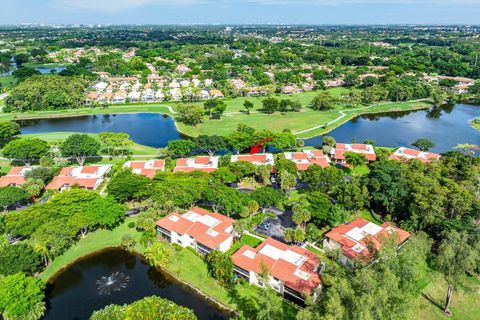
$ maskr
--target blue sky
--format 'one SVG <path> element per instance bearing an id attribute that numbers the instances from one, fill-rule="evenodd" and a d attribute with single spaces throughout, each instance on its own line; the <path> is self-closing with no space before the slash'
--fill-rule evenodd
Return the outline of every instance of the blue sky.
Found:
<path id="1" fill-rule="evenodd" d="M 102 23 L 125 24 L 161 24 L 184 23 L 299 23 L 324 24 L 480 24 L 480 0 L 0 0 L 0 24 L 25 23 Z"/>

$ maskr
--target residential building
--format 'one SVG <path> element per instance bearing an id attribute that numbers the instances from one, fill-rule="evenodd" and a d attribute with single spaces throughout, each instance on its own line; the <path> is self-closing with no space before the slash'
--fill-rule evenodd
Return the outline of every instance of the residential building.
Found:
<path id="1" fill-rule="evenodd" d="M 157 101 L 161 101 L 165 100 L 165 96 L 163 92 L 161 91 L 163 90 L 158 90 L 155 94 L 155 98 Z"/>
<path id="2" fill-rule="evenodd" d="M 224 96 L 222 92 L 219 90 L 217 89 L 213 89 L 209 91 L 210 96 L 214 99 L 219 98 L 223 98 Z"/>
<path id="3" fill-rule="evenodd" d="M 435 153 L 425 152 L 409 148 L 403 147 L 398 148 L 393 154 L 390 155 L 389 160 L 403 160 L 407 161 L 411 159 L 416 159 L 421 161 L 425 163 L 429 162 L 433 160 L 437 160 L 441 157 L 440 155 Z"/>
<path id="4" fill-rule="evenodd" d="M 218 167 L 219 156 L 199 156 L 192 158 L 183 158 L 177 159 L 176 163 L 176 167 L 174 168 L 174 172 L 184 172 L 201 171 L 212 172 L 216 170 Z"/>
<path id="5" fill-rule="evenodd" d="M 126 99 L 126 93 L 123 91 L 117 91 L 113 97 L 112 102 L 112 103 L 117 104 L 125 103 Z"/>
<path id="6" fill-rule="evenodd" d="M 66 190 L 75 185 L 82 188 L 93 190 L 97 189 L 104 180 L 107 173 L 111 170 L 112 165 L 91 165 L 93 166 L 69 167 L 64 167 L 61 171 L 46 187 L 46 189 L 59 190 L 59 191 Z"/>
<path id="7" fill-rule="evenodd" d="M 311 295 L 316 298 L 318 289 L 320 289 L 322 285 L 320 274 L 323 270 L 323 264 L 317 255 L 305 249 L 298 246 L 290 246 L 268 237 L 262 244 L 255 248 L 245 245 L 232 255 L 232 259 L 234 266 L 234 272 L 238 277 L 246 279 L 249 283 L 262 287 L 266 286 L 264 279 L 260 276 L 266 266 L 270 274 L 267 281 L 272 288 L 286 298 L 296 301 L 304 302 L 304 295 Z"/>
<path id="8" fill-rule="evenodd" d="M 291 161 L 295 163 L 298 170 L 300 171 L 307 170 L 311 165 L 316 164 L 323 168 L 326 168 L 330 166 L 330 161 L 329 157 L 324 154 L 322 150 L 308 150 L 301 152 L 287 152 L 284 154 L 286 159 Z"/>
<path id="9" fill-rule="evenodd" d="M 399 228 L 390 223 L 386 222 L 381 225 L 377 225 L 362 218 L 358 218 L 349 223 L 341 225 L 333 229 L 326 234 L 326 238 L 323 243 L 324 248 L 330 250 L 339 250 L 340 254 L 339 259 L 341 263 L 347 266 L 353 266 L 355 261 L 362 262 L 371 262 L 374 257 L 375 252 L 369 251 L 373 248 L 376 251 L 381 250 L 382 240 L 394 235 L 399 245 L 403 244 L 410 236 L 410 233 Z"/>
<path id="10" fill-rule="evenodd" d="M 149 160 L 147 161 L 128 161 L 124 164 L 123 168 L 131 168 L 133 173 L 138 174 L 145 176 L 149 178 L 153 178 L 155 175 L 157 171 L 164 171 L 165 169 L 165 160 Z"/>
<path id="11" fill-rule="evenodd" d="M 338 164 L 345 164 L 345 153 L 350 152 L 356 153 L 364 155 L 367 161 L 371 162 L 376 160 L 376 154 L 372 145 L 366 144 L 357 144 L 355 143 L 351 144 L 337 143 L 335 147 L 331 151 L 331 158 L 335 160 Z"/>
<path id="12" fill-rule="evenodd" d="M 130 102 L 136 102 L 140 101 L 140 96 L 141 96 L 139 92 L 135 91 L 131 91 L 128 95 L 129 96 L 127 96 Z"/>
<path id="13" fill-rule="evenodd" d="M 157 235 L 162 238 L 173 244 L 177 244 L 183 247 L 189 247 L 193 248 L 198 252 L 205 255 L 214 250 L 218 250 L 225 253 L 231 246 L 233 242 L 233 226 L 234 220 L 219 213 L 213 213 L 201 208 L 195 207 L 183 214 L 175 212 L 171 213 L 157 222 Z"/>
<path id="14" fill-rule="evenodd" d="M 26 181 L 25 176 L 27 172 L 31 171 L 34 167 L 26 166 L 23 166 L 19 167 L 15 167 L 11 168 L 9 172 L 4 176 L 0 177 L 0 187 L 13 186 L 19 187 L 23 185 Z"/>
<path id="15" fill-rule="evenodd" d="M 326 88 L 341 87 L 345 85 L 345 84 L 344 80 L 340 79 L 334 79 L 332 80 L 325 80 L 323 81 Z"/>
<path id="16" fill-rule="evenodd" d="M 179 64 L 176 68 L 176 71 L 182 74 L 186 73 L 192 70 L 187 66 L 183 64 Z"/>
<path id="17" fill-rule="evenodd" d="M 257 154 L 239 155 L 232 155 L 231 158 L 231 162 L 244 161 L 249 162 L 257 166 L 264 165 L 269 165 L 273 166 L 274 164 L 274 159 L 273 154 L 269 153 L 265 153 L 261 154 Z"/>
<path id="18" fill-rule="evenodd" d="M 142 93 L 142 101 L 147 102 L 153 102 L 155 99 L 155 95 L 153 90 L 151 89 L 145 89 Z"/>

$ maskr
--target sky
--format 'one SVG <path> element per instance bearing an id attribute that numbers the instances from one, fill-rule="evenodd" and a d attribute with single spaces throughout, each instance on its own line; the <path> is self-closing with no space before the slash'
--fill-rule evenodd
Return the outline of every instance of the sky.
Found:
<path id="1" fill-rule="evenodd" d="M 124 24 L 194 24 L 198 23 L 217 24 L 261 24 L 272 23 L 295 24 L 480 24 L 480 0 L 0 0 L 0 24 L 35 23 L 66 24 L 93 24 L 97 23 Z"/>

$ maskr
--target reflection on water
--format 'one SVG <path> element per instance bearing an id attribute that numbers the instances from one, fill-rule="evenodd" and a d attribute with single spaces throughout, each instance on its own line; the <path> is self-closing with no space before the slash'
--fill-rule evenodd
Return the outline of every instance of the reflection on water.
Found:
<path id="1" fill-rule="evenodd" d="M 173 301 L 178 304 L 192 309 L 199 319 L 226 319 L 227 317 L 210 305 L 206 301 L 189 291 L 146 263 L 138 256 L 119 249 L 111 249 L 89 257 L 76 263 L 60 274 L 47 289 L 47 310 L 45 318 L 49 320 L 68 319 L 89 319 L 92 312 L 111 304 L 128 304 L 147 296 L 156 295 Z"/>
<path id="2" fill-rule="evenodd" d="M 98 133 L 107 131 L 112 132 L 123 132 L 128 133 L 133 141 L 140 144 L 153 147 L 165 147 L 170 140 L 179 139 L 180 135 L 177 130 L 173 119 L 167 116 L 161 114 L 147 113 L 134 113 L 130 114 L 112 114 L 83 116 L 79 117 L 58 118 L 54 118 L 31 120 L 24 120 L 18 121 L 21 127 L 21 134 L 60 132 Z"/>
<path id="3" fill-rule="evenodd" d="M 432 151 L 445 152 L 450 150 L 460 143 L 480 144 L 480 134 L 468 124 L 470 120 L 480 116 L 480 106 L 458 104 L 460 105 L 448 105 L 437 108 L 432 108 L 427 110 L 407 111 L 364 115 L 351 120 L 328 133 L 340 142 L 349 142 L 354 139 L 359 142 L 369 139 L 374 140 L 378 145 L 391 147 L 408 146 L 418 138 L 429 138 L 436 144 Z M 313 138 L 305 140 L 306 145 L 321 145 L 323 136 L 318 136 Z"/>

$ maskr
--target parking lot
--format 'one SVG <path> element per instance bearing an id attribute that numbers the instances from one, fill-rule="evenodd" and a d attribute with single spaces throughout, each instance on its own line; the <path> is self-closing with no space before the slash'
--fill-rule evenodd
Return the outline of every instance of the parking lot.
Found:
<path id="1" fill-rule="evenodd" d="M 267 237 L 271 237 L 279 241 L 284 242 L 283 235 L 285 228 L 294 228 L 295 226 L 292 220 L 292 211 L 283 211 L 276 208 L 272 208 L 267 211 L 276 215 L 276 217 L 269 217 L 265 218 L 262 222 L 263 225 L 268 224 L 268 228 L 263 228 L 259 225 L 254 228 L 254 231 Z"/>

